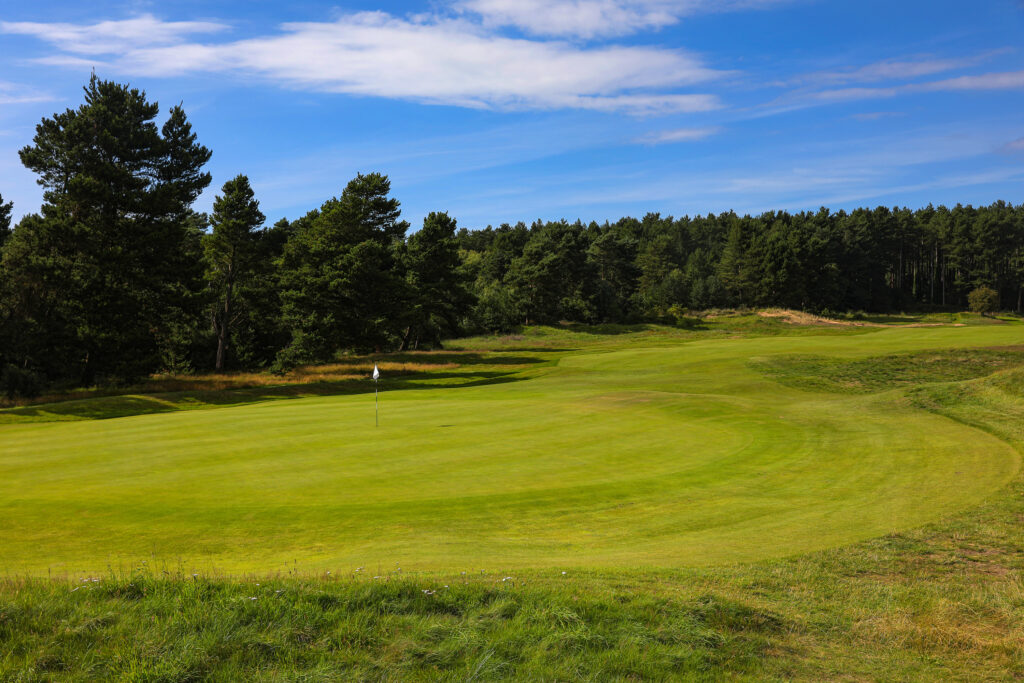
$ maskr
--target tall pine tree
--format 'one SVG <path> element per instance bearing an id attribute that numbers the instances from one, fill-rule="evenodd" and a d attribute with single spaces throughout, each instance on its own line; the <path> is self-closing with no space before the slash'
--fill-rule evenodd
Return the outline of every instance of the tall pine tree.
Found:
<path id="1" fill-rule="evenodd" d="M 131 378 L 159 369 L 164 342 L 185 317 L 195 314 L 199 283 L 198 236 L 189 218 L 191 205 L 211 179 L 202 169 L 211 152 L 198 144 L 181 106 L 173 107 L 162 129 L 154 121 L 160 110 L 141 90 L 93 77 L 85 87 L 85 104 L 45 119 L 37 126 L 33 143 L 20 151 L 21 160 L 45 189 L 41 215 L 31 215 L 19 223 L 4 250 L 4 270 L 18 290 L 11 313 L 22 361 L 49 374 L 90 384 L 101 378 Z"/>
<path id="2" fill-rule="evenodd" d="M 293 234 L 286 245 L 281 261 L 280 278 L 283 321 L 291 331 L 292 340 L 279 357 L 279 368 L 297 363 L 329 359 L 338 349 L 351 348 L 375 349 L 393 345 L 397 340 L 408 298 L 400 251 L 409 223 L 400 220 L 399 202 L 389 196 L 391 183 L 386 176 L 372 173 L 358 176 L 348 183 L 341 196 L 325 202 L 321 208 L 296 221 Z"/>
<path id="3" fill-rule="evenodd" d="M 255 271 L 256 261 L 260 254 L 258 229 L 265 220 L 246 175 L 240 175 L 224 184 L 221 195 L 216 197 L 210 219 L 211 233 L 205 236 L 203 243 L 207 266 L 207 278 L 209 286 L 216 299 L 212 315 L 212 320 L 217 339 L 215 370 L 223 370 L 226 350 L 230 339 L 231 326 L 239 315 L 240 303 L 237 299 L 237 287 L 245 285 Z"/>

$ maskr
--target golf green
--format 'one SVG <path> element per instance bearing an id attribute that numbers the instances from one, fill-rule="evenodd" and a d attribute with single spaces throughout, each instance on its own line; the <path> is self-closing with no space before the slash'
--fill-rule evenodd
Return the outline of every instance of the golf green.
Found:
<path id="1" fill-rule="evenodd" d="M 1003 346 L 1024 343 L 1024 326 L 1012 324 L 965 327 L 901 327 L 854 334 L 680 339 L 625 335 L 572 349 L 539 350 L 526 339 L 521 350 L 504 351 L 487 362 L 510 368 L 503 380 L 459 386 L 426 380 L 419 387 L 393 390 L 384 375 L 379 427 L 375 427 L 373 393 L 272 401 L 108 419 L 0 424 L 0 573 L 86 573 L 141 563 L 253 574 L 354 568 L 464 571 L 557 567 L 672 567 L 717 564 L 784 556 L 842 545 L 928 522 L 975 504 L 1010 480 L 1020 467 L 1017 451 L 992 435 L 915 407 L 903 389 L 850 393 L 810 390 L 781 383 L 758 369 L 758 360 L 780 355 L 859 359 L 931 349 Z"/>

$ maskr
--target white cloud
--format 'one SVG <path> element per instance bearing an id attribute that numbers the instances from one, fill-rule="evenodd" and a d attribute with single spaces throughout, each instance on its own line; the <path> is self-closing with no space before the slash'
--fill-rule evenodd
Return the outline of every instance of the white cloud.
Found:
<path id="1" fill-rule="evenodd" d="M 653 132 L 636 138 L 635 142 L 650 145 L 669 144 L 674 143 L 696 141 L 707 138 L 721 132 L 721 128 L 717 127 L 702 127 L 700 128 L 683 128 Z"/>
<path id="2" fill-rule="evenodd" d="M 1024 137 L 1011 141 L 1002 146 L 1002 150 L 1007 152 L 1016 153 L 1024 153 Z"/>
<path id="3" fill-rule="evenodd" d="M 487 26 L 514 26 L 534 35 L 591 37 L 626 34 L 648 28 L 657 28 L 676 23 L 679 11 L 684 4 L 655 0 L 463 0 L 456 5 L 460 9 L 480 15 Z"/>
<path id="4" fill-rule="evenodd" d="M 31 24 L 31 34 L 60 45 L 65 52 L 39 61 L 62 66 L 93 65 L 130 75 L 175 76 L 196 73 L 247 75 L 268 79 L 291 88 L 402 99 L 475 108 L 526 109 L 576 108 L 646 115 L 710 110 L 721 106 L 715 95 L 677 92 L 681 88 L 712 80 L 725 73 L 709 69 L 695 56 L 680 50 L 625 46 L 584 48 L 557 41 L 542 41 L 502 37 L 463 20 L 433 18 L 417 21 L 396 18 L 383 12 L 364 12 L 340 17 L 337 21 L 284 24 L 279 34 L 222 43 L 185 42 L 180 22 L 165 31 L 155 27 L 154 34 L 166 37 L 170 44 L 140 44 L 132 28 L 119 29 L 114 21 L 87 26 Z M 74 40 L 62 44 L 57 36 L 74 35 Z M 18 32 L 29 33 L 29 27 L 19 23 Z M 10 30 L 11 24 L 2 24 L 1 30 Z M 111 34 L 125 37 L 111 41 Z"/>
<path id="5" fill-rule="evenodd" d="M 457 10 L 481 16 L 485 26 L 496 27 L 512 26 L 532 35 L 549 36 L 571 36 L 585 39 L 630 34 L 645 29 L 656 29 L 677 23 L 682 17 L 700 13 L 719 12 L 776 5 L 789 0 L 456 0 L 454 5 Z"/>
<path id="6" fill-rule="evenodd" d="M 83 54 L 102 54 L 134 47 L 139 48 L 180 43 L 185 36 L 200 33 L 211 33 L 228 29 L 226 25 L 213 22 L 164 22 L 149 14 L 126 20 L 106 21 L 86 26 L 67 23 L 15 22 L 0 22 L 0 32 L 33 36 L 52 43 L 68 51 Z"/>

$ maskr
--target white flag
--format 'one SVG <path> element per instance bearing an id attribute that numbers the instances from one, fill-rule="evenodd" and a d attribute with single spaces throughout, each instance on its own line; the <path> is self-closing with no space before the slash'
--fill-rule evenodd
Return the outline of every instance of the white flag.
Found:
<path id="1" fill-rule="evenodd" d="M 378 380 L 380 375 L 377 365 L 375 363 L 373 372 L 372 377 L 374 380 Z"/>

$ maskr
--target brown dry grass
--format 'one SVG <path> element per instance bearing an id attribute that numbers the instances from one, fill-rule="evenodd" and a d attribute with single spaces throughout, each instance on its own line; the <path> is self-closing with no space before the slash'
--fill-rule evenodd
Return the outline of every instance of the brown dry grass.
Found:
<path id="1" fill-rule="evenodd" d="M 766 309 L 757 313 L 761 317 L 778 319 L 786 323 L 796 325 L 821 325 L 852 326 L 883 327 L 885 326 L 877 323 L 854 321 L 842 321 L 823 317 L 800 311 L 788 309 Z"/>
<path id="2" fill-rule="evenodd" d="M 887 327 L 905 327 L 909 328 L 928 327 L 941 327 L 945 326 L 962 327 L 964 323 L 923 322 L 899 324 L 888 324 L 866 321 L 839 320 L 820 316 L 801 311 L 789 309 L 768 309 L 757 312 L 760 317 L 777 319 L 789 324 L 804 326 L 813 326 L 874 327 L 878 328 Z"/>
<path id="3" fill-rule="evenodd" d="M 152 394 L 197 391 L 220 391 L 252 388 L 311 384 L 366 379 L 371 375 L 374 365 L 372 360 L 354 359 L 350 361 L 321 365 L 301 366 L 285 374 L 280 375 L 267 372 L 234 372 L 187 374 L 155 374 L 136 384 L 127 386 L 72 390 L 47 394 L 34 399 L 0 400 L 0 407 L 12 407 L 134 393 Z M 461 366 L 453 362 L 420 362 L 378 361 L 377 365 L 382 373 L 393 376 L 455 369 Z"/>

